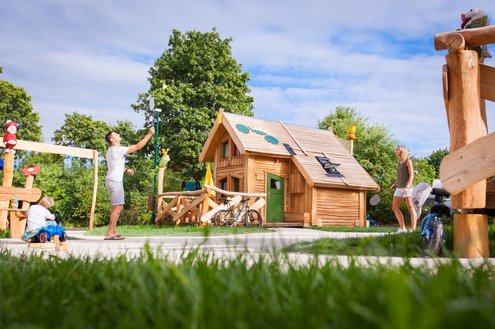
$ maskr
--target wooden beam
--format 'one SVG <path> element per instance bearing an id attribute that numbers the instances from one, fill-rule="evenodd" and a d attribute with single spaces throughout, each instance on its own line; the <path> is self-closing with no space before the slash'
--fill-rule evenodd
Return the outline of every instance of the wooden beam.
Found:
<path id="1" fill-rule="evenodd" d="M 495 102 L 495 68 L 483 64 L 479 64 L 480 70 L 480 94 L 482 99 L 490 100 Z"/>
<path id="2" fill-rule="evenodd" d="M 93 230 L 94 221 L 94 217 L 95 213 L 97 196 L 98 182 L 98 152 L 95 150 L 93 150 L 93 166 L 94 170 L 93 177 L 93 182 L 92 201 L 90 211 L 89 226 L 89 231 Z"/>
<path id="3" fill-rule="evenodd" d="M 450 34 L 460 34 L 464 38 L 466 46 L 471 47 L 495 43 L 495 26 L 488 26 L 486 27 L 468 29 L 456 31 L 452 31 L 439 33 L 434 36 L 434 45 L 436 50 L 443 50 L 447 49 L 447 40 Z"/>
<path id="4" fill-rule="evenodd" d="M 17 143 L 14 150 L 21 150 L 38 152 L 59 154 L 92 159 L 94 150 L 81 148 L 71 147 L 52 144 L 43 143 L 28 141 L 21 140 L 17 140 Z M 0 147 L 4 147 L 3 143 L 0 143 Z"/>
<path id="5" fill-rule="evenodd" d="M 456 214 L 454 217 L 454 252 L 458 257 L 465 258 L 482 258 L 489 257 L 488 221 L 486 215 L 476 214 Z"/>
<path id="6" fill-rule="evenodd" d="M 461 192 L 470 186 L 486 179 L 491 176 L 495 175 L 495 151 L 495 132 L 483 137 L 482 137 L 467 145 L 454 151 L 443 158 L 440 167 L 440 177 L 443 187 L 452 194 L 456 194 Z"/>
<path id="7" fill-rule="evenodd" d="M 204 185 L 207 189 L 212 190 L 218 193 L 227 195 L 232 196 L 236 196 L 255 197 L 265 197 L 268 195 L 265 193 L 253 193 L 237 192 L 233 192 L 224 190 L 219 188 L 215 186 L 204 184 L 206 185 Z"/>
<path id="8" fill-rule="evenodd" d="M 448 68 L 448 88 L 449 92 L 448 109 L 448 113 L 450 136 L 450 152 L 452 153 L 470 143 L 487 134 L 486 127 L 481 114 L 480 105 L 479 69 L 478 58 L 476 51 L 466 50 L 461 50 L 450 52 L 446 57 Z M 473 209 L 485 207 L 486 191 L 486 184 L 485 181 L 471 185 L 458 194 L 452 194 L 452 206 L 456 209 Z"/>
<path id="9" fill-rule="evenodd" d="M 38 188 L 32 188 L 28 189 L 24 188 L 8 187 L 0 187 L 0 201 L 13 200 L 16 198 L 20 201 L 34 202 L 38 201 L 41 196 L 41 190 Z"/>

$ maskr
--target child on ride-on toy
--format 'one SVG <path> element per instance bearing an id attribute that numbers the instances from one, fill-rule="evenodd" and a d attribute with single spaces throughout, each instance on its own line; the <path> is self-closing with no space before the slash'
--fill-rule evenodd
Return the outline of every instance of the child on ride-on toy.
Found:
<path id="1" fill-rule="evenodd" d="M 55 221 L 56 217 L 48 209 L 54 205 L 54 200 L 50 197 L 43 197 L 38 203 L 30 206 L 27 212 L 27 227 L 25 232 L 21 238 L 24 241 L 29 242 L 39 234 L 41 230 L 47 229 L 51 229 L 59 225 Z"/>

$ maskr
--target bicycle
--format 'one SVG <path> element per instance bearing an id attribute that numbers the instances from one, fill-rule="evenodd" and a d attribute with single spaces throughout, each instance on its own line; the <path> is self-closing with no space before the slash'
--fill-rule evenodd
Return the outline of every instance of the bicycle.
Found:
<path id="1" fill-rule="evenodd" d="M 442 218 L 450 215 L 450 208 L 443 204 L 444 198 L 450 196 L 448 192 L 442 189 L 438 189 L 434 188 L 431 193 L 435 195 L 435 201 L 437 202 L 431 209 L 429 215 L 422 220 L 420 229 L 421 231 L 420 235 L 424 241 L 428 243 L 428 248 L 438 255 L 445 241 L 445 237 L 444 226 Z"/>
<path id="2" fill-rule="evenodd" d="M 255 224 L 259 227 L 263 226 L 262 225 L 262 217 L 258 211 L 253 209 L 249 209 L 249 203 L 250 197 L 242 199 L 240 205 L 233 206 L 229 204 L 230 200 L 226 199 L 223 203 L 227 205 L 227 209 L 221 210 L 215 213 L 214 220 L 214 226 L 236 226 L 241 222 L 246 226 Z"/>

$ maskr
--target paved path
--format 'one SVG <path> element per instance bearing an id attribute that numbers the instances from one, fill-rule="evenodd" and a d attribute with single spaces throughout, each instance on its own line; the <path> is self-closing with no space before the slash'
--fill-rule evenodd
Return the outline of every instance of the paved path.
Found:
<path id="1" fill-rule="evenodd" d="M 272 257 L 284 246 L 303 241 L 313 241 L 323 237 L 337 238 L 360 237 L 384 234 L 388 233 L 354 233 L 330 232 L 315 230 L 292 228 L 275 228 L 266 233 L 258 233 L 202 237 L 191 236 L 183 237 L 174 236 L 128 237 L 121 241 L 109 241 L 97 236 L 86 236 L 83 231 L 68 231 L 68 236 L 75 239 L 68 240 L 69 248 L 68 252 L 58 252 L 52 249 L 29 248 L 28 244 L 18 239 L 0 239 L 0 248 L 4 248 L 17 255 L 28 254 L 38 254 L 42 253 L 57 255 L 61 257 L 96 257 L 113 258 L 123 255 L 129 258 L 139 257 L 143 254 L 145 245 L 149 246 L 151 251 L 158 255 L 166 257 L 171 260 L 180 260 L 182 256 L 192 250 L 210 254 L 214 256 L 227 259 L 235 257 L 241 253 L 255 259 L 259 257 Z M 379 263 L 397 265 L 401 264 L 405 261 L 399 257 L 353 257 L 353 260 L 361 264 Z M 440 262 L 449 262 L 449 259 L 414 258 L 409 260 L 413 265 L 433 267 Z M 289 253 L 288 259 L 297 264 L 305 264 L 314 260 L 314 256 L 310 254 L 294 253 Z M 349 265 L 350 258 L 346 256 L 319 256 L 320 262 L 336 261 L 345 266 Z M 482 259 L 462 260 L 466 265 L 477 265 L 483 263 Z M 495 259 L 489 259 L 490 264 L 495 265 Z"/>

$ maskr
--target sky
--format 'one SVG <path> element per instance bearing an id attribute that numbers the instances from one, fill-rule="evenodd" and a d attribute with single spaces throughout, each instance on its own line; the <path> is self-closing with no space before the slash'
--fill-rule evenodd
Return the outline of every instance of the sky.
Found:
<path id="1" fill-rule="evenodd" d="M 433 43 L 434 34 L 460 29 L 460 15 L 472 8 L 482 8 L 490 17 L 495 14 L 495 1 L 421 0 L 366 0 L 345 1 L 323 0 L 253 0 L 247 1 L 225 0 L 0 0 L 0 66 L 4 67 L 0 78 L 26 89 L 32 100 L 34 110 L 39 113 L 45 142 L 50 143 L 55 130 L 63 125 L 66 114 L 79 113 L 114 125 L 117 119 L 130 119 L 138 129 L 144 126 L 144 114 L 134 112 L 130 105 L 136 103 L 138 94 L 149 91 L 148 70 L 167 48 L 172 30 L 209 32 L 215 27 L 223 39 L 232 38 L 233 57 L 250 76 L 249 87 L 254 98 L 254 117 L 313 127 L 338 106 L 353 107 L 372 124 L 385 126 L 393 138 L 406 145 L 413 156 L 424 157 L 439 149 L 449 147 L 449 136 L 442 90 L 442 68 L 447 51 L 435 51 Z M 487 104 L 489 132 L 495 124 L 495 105 Z M 488 59 L 485 64 L 495 66 L 494 59 Z M 489 47 L 495 58 L 495 46 Z"/>

